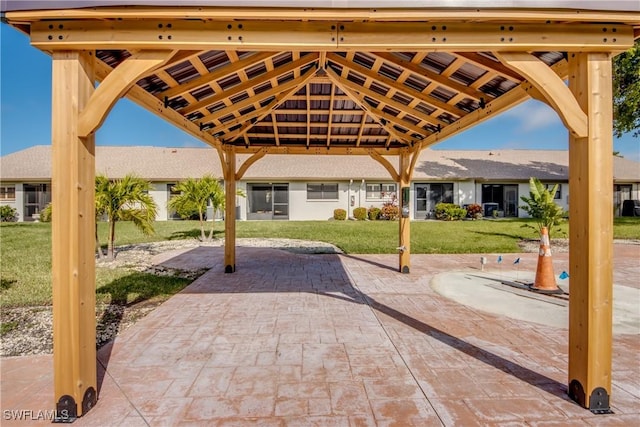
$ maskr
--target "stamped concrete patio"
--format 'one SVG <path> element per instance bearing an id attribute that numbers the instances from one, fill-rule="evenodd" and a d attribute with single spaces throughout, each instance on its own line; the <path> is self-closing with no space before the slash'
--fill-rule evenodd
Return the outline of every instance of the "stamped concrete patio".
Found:
<path id="1" fill-rule="evenodd" d="M 511 426 L 574 425 L 636 425 L 640 419 L 640 334 L 614 335 L 612 407 L 614 415 L 593 415 L 567 399 L 567 330 L 496 315 L 441 297 L 429 284 L 438 273 L 457 271 L 478 271 L 480 255 L 413 255 L 411 275 L 396 273 L 397 257 L 388 255 L 306 255 L 265 248 L 238 248 L 238 271 L 234 274 L 222 274 L 222 248 L 202 247 L 185 252 L 166 254 L 156 261 L 168 266 L 199 265 L 212 269 L 99 351 L 99 402 L 76 426 L 255 425 L 264 426 L 438 426 L 507 425 Z M 10 422 L 7 410 L 43 411 L 52 408 L 52 360 L 50 355 L 2 359 L 2 395 L 3 425 L 35 425 L 35 421 Z M 615 284 L 639 288 L 640 245 L 615 245 Z M 535 269 L 536 254 L 520 254 L 522 268 Z M 554 255 L 556 272 L 567 269 L 567 254 Z"/>

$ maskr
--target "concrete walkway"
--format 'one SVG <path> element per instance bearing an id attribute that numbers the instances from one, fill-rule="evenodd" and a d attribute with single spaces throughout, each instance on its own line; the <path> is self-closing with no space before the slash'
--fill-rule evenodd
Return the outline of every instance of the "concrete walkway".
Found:
<path id="1" fill-rule="evenodd" d="M 434 276 L 447 271 L 479 272 L 479 255 L 413 255 L 411 275 L 396 273 L 397 255 L 304 255 L 266 248 L 238 248 L 236 274 L 222 274 L 222 248 L 201 247 L 187 252 L 166 254 L 156 260 L 166 265 L 205 264 L 212 269 L 99 351 L 99 402 L 76 426 L 161 426 L 186 425 L 333 426 L 612 425 L 635 425 L 640 419 L 640 334 L 614 334 L 612 403 L 615 414 L 596 416 L 569 401 L 566 395 L 567 373 L 567 330 L 493 314 L 439 295 L 430 286 Z M 2 359 L 2 425 L 32 425 L 38 422 L 10 422 L 11 411 L 30 410 L 34 416 L 53 408 L 51 355 Z M 615 245 L 615 283 L 639 289 L 640 245 Z M 522 269 L 535 269 L 536 254 L 508 255 L 521 258 Z M 556 274 L 567 269 L 567 254 L 554 255 Z M 497 265 L 488 265 L 489 271 L 497 272 Z"/>

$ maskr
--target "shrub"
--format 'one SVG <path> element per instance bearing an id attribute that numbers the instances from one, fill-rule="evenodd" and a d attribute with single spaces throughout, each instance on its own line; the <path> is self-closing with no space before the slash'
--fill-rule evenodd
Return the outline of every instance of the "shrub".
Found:
<path id="1" fill-rule="evenodd" d="M 456 205 L 451 203 L 438 203 L 435 208 L 435 214 L 437 219 L 447 221 L 460 220 L 467 216 L 467 210 Z"/>
<path id="2" fill-rule="evenodd" d="M 471 204 L 466 207 L 468 217 L 473 219 L 477 219 L 482 217 L 482 207 L 478 204 Z"/>
<path id="3" fill-rule="evenodd" d="M 336 220 L 346 220 L 347 214 L 346 210 L 342 209 L 335 209 L 333 218 Z"/>
<path id="4" fill-rule="evenodd" d="M 387 202 L 389 203 L 384 203 L 382 208 L 380 212 L 380 218 L 386 220 L 397 220 L 399 216 L 399 211 L 398 206 L 391 202 Z"/>
<path id="5" fill-rule="evenodd" d="M 371 206 L 368 211 L 368 216 L 370 220 L 377 220 L 380 218 L 381 210 L 380 208 Z"/>
<path id="6" fill-rule="evenodd" d="M 49 203 L 40 213 L 40 221 L 43 222 L 51 222 L 52 218 L 52 203 Z"/>
<path id="7" fill-rule="evenodd" d="M 4 205 L 0 206 L 0 221 L 3 222 L 13 222 L 17 221 L 18 216 L 17 209 L 14 208 L 8 205 Z"/>
<path id="8" fill-rule="evenodd" d="M 358 207 L 353 210 L 353 215 L 356 220 L 365 220 L 367 217 L 367 212 L 366 208 L 362 207 Z"/>

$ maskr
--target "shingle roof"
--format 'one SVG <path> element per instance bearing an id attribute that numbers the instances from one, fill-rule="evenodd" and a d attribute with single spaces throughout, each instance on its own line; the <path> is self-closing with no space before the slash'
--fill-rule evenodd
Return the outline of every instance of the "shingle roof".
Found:
<path id="1" fill-rule="evenodd" d="M 463 180 L 467 179 L 524 181 L 533 176 L 543 180 L 568 181 L 568 152 L 557 150 L 500 150 L 482 151 L 462 150 L 458 151 L 425 149 L 415 166 L 414 180 Z M 218 177 L 222 176 L 219 158 L 215 150 L 208 148 L 183 148 L 99 146 L 96 150 L 96 171 L 116 179 L 132 172 L 151 181 L 172 181 L 192 177 L 199 177 L 208 173 Z M 242 179 L 322 180 L 371 179 L 390 180 L 388 173 L 379 163 L 367 156 L 308 155 L 267 155 L 249 168 Z M 0 178 L 4 181 L 49 180 L 51 176 L 51 146 L 35 146 L 0 158 Z M 614 177 L 616 181 L 640 182 L 640 163 L 614 156 Z M 237 155 L 239 166 L 249 155 Z M 398 158 L 390 155 L 388 159 L 395 167 Z"/>

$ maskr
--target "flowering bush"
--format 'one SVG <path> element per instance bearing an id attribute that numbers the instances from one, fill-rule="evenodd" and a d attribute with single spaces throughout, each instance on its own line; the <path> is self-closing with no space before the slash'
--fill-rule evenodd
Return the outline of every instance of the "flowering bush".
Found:
<path id="1" fill-rule="evenodd" d="M 468 217 L 474 219 L 478 219 L 482 217 L 482 207 L 478 204 L 471 204 L 466 207 Z"/>

